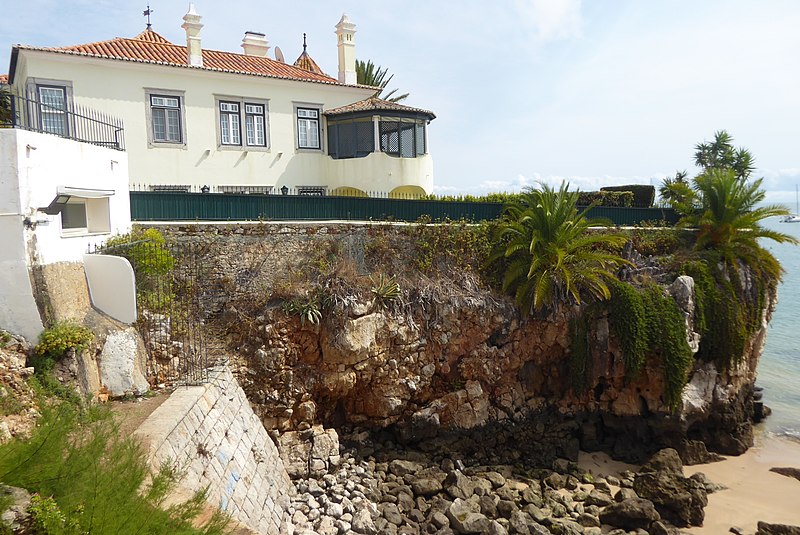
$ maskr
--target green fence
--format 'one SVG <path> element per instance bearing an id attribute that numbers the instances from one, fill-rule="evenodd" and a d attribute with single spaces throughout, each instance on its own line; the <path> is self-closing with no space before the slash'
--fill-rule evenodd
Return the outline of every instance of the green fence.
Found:
<path id="1" fill-rule="evenodd" d="M 447 219 L 455 220 L 462 219 L 477 221 L 496 219 L 502 212 L 503 204 L 473 202 L 325 196 L 215 194 L 160 192 L 130 192 L 132 219 L 136 221 L 197 221 L 294 220 L 415 221 L 426 215 L 435 221 Z M 605 217 L 619 225 L 633 225 L 645 221 L 665 221 L 672 225 L 679 219 L 673 209 L 596 207 L 590 213 L 590 217 Z"/>

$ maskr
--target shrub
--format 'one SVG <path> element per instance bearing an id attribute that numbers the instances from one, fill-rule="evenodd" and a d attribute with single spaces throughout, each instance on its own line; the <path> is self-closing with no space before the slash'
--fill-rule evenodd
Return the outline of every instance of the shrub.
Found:
<path id="1" fill-rule="evenodd" d="M 88 347 L 94 337 L 93 333 L 87 328 L 79 325 L 73 322 L 65 321 L 56 323 L 41 333 L 39 337 L 39 341 L 35 349 L 36 355 L 42 357 L 48 357 L 55 360 L 60 360 L 70 349 L 79 352 Z"/>
<path id="2" fill-rule="evenodd" d="M 599 191 L 614 192 L 632 192 L 633 196 L 633 206 L 647 208 L 652 207 L 655 197 L 655 186 L 651 185 L 645 185 L 633 184 L 635 185 L 612 186 L 602 187 Z"/>
<path id="3" fill-rule="evenodd" d="M 403 295 L 399 284 L 394 276 L 388 277 L 382 273 L 376 278 L 370 277 L 372 284 L 371 293 L 374 295 L 377 308 L 386 308 L 392 302 L 398 299 Z"/>
<path id="4" fill-rule="evenodd" d="M 96 407 L 79 408 L 64 402 L 53 405 L 43 405 L 41 420 L 28 441 L 17 438 L 0 447 L 0 482 L 20 487 L 37 494 L 32 501 L 31 512 L 39 534 L 119 533 L 176 534 L 216 534 L 225 532 L 226 519 L 218 513 L 197 528 L 192 526 L 204 505 L 205 493 L 197 493 L 188 501 L 163 509 L 164 500 L 172 490 L 180 474 L 171 466 L 164 466 L 145 483 L 148 478 L 147 457 L 143 449 L 129 436 L 121 435 L 108 410 Z"/>

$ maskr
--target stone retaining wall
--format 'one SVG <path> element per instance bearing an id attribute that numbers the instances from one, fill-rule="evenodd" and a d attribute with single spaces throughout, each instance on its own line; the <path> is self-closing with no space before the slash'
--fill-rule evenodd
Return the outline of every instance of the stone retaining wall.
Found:
<path id="1" fill-rule="evenodd" d="M 181 493 L 189 495 L 208 486 L 209 490 L 208 501 L 231 515 L 233 519 L 260 534 L 271 535 L 280 533 L 283 514 L 294 490 L 277 450 L 258 417 L 253 412 L 241 388 L 227 367 L 211 370 L 209 385 L 179 388 L 135 431 L 149 449 L 152 467 L 156 468 L 166 461 L 175 461 L 186 472 L 177 489 Z"/>

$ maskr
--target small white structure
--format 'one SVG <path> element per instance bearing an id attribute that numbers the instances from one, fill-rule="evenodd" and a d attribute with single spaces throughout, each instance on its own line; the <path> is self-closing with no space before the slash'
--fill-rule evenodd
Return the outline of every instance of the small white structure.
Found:
<path id="1" fill-rule="evenodd" d="M 192 5 L 183 19 L 187 45 L 173 44 L 149 27 L 138 36 L 58 48 L 19 45 L 13 46 L 8 80 L 14 91 L 67 110 L 76 104 L 118 116 L 124 121 L 131 183 L 162 191 L 184 191 L 209 186 L 206 191 L 226 193 L 278 193 L 283 186 L 307 194 L 383 192 L 402 195 L 431 193 L 433 182 L 433 169 L 426 129 L 434 113 L 375 99 L 376 88 L 356 84 L 355 25 L 344 14 L 335 29 L 338 52 L 338 78 L 326 75 L 308 54 L 304 43 L 303 52 L 293 64 L 284 63 L 282 53 L 274 59 L 267 56 L 270 47 L 264 33 L 246 32 L 239 53 L 202 49 L 201 17 Z M 53 128 L 63 128 L 56 113 L 48 109 L 46 115 Z"/>
<path id="2" fill-rule="evenodd" d="M 43 320 L 81 319 L 89 307 L 82 258 L 90 244 L 102 242 L 112 234 L 129 232 L 131 226 L 128 187 L 128 159 L 125 152 L 49 134 L 33 132 L 17 128 L 1 128 L 0 133 L 0 327 L 19 334 L 34 342 L 43 328 Z"/>

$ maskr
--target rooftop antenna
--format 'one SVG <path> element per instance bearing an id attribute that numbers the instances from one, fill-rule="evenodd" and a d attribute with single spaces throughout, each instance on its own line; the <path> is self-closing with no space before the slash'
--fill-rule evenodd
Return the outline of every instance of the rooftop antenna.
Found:
<path id="1" fill-rule="evenodd" d="M 147 17 L 147 25 L 145 29 L 150 30 L 152 26 L 150 18 L 150 15 L 155 11 L 150 8 L 149 2 L 148 1 L 147 8 L 143 13 L 144 14 L 142 15 Z"/>

